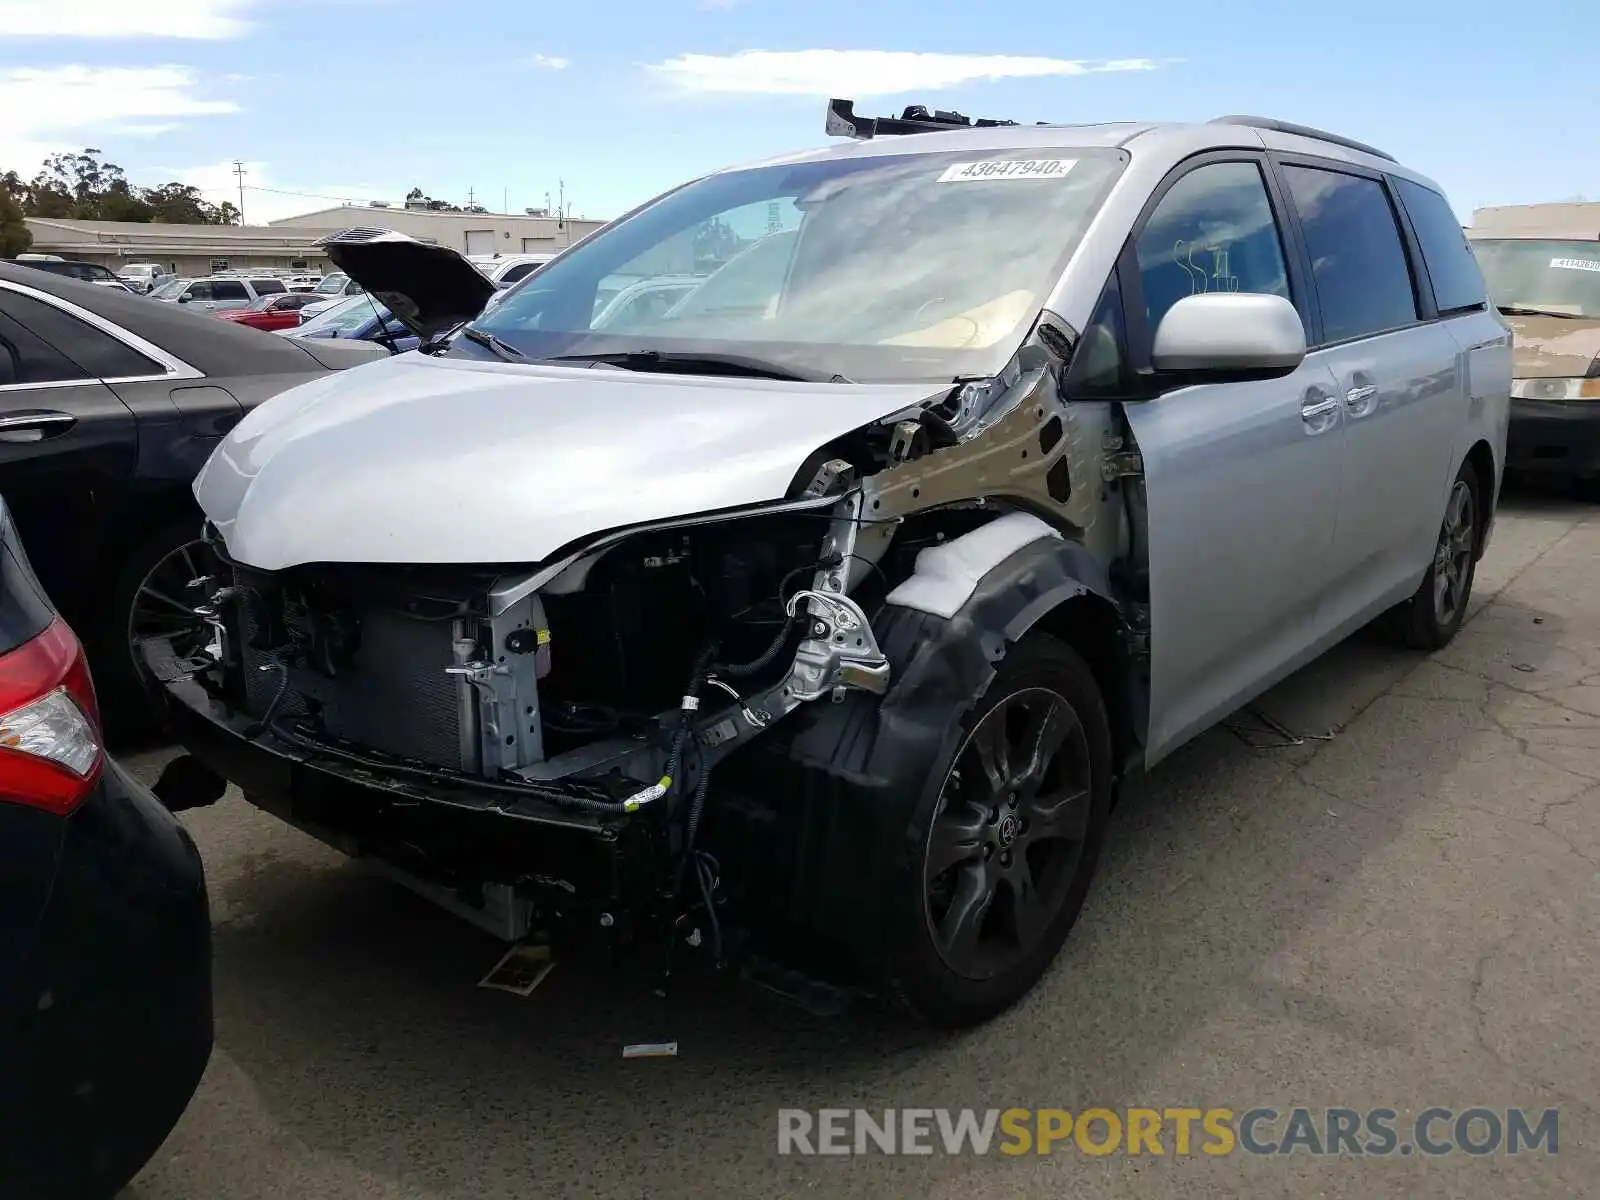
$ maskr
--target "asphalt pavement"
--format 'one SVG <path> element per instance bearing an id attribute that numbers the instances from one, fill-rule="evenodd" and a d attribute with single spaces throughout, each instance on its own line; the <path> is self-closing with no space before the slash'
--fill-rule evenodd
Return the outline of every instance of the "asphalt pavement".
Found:
<path id="1" fill-rule="evenodd" d="M 1451 647 L 1429 658 L 1402 652 L 1365 632 L 1279 686 L 1248 714 L 1190 744 L 1122 802 L 1092 896 L 1060 960 L 1024 1004 L 986 1027 L 953 1037 L 916 1032 L 871 1009 L 824 1020 L 713 975 L 688 977 L 668 1007 L 627 983 L 560 965 L 528 999 L 476 987 L 501 950 L 483 934 L 252 809 L 235 796 L 184 817 L 204 852 L 215 908 L 217 1050 L 189 1111 L 126 1200 L 338 1197 L 491 1200 L 565 1196 L 1160 1197 L 1565 1197 L 1595 1194 L 1600 1088 L 1600 507 L 1556 496 L 1510 496 L 1477 579 L 1472 617 Z M 1313 1154 L 1303 1135 L 1294 1153 L 1178 1153 L 1169 1123 L 1162 1152 L 1091 1154 L 1067 1137 L 1046 1153 L 883 1155 L 779 1154 L 780 1109 L 1000 1109 L 1192 1109 L 1275 1110 L 1255 1126 L 1254 1147 L 1281 1149 L 1297 1105 L 1321 1128 L 1328 1109 L 1394 1109 L 1403 1144 L 1426 1109 L 1524 1109 L 1530 1126 L 1554 1108 L 1558 1145 L 1470 1154 L 1490 1141 L 1485 1117 L 1449 1153 Z M 624 1043 L 676 1040 L 677 1057 L 623 1060 Z M 164 753 L 133 760 L 153 780 Z M 1449 1146 L 1450 1118 L 1430 1127 Z"/>

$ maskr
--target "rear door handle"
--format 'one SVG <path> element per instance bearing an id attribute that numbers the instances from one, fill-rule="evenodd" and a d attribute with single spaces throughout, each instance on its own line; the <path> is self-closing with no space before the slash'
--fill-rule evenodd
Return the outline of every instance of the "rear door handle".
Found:
<path id="1" fill-rule="evenodd" d="M 1346 393 L 1344 405 L 1354 419 L 1369 415 L 1375 409 L 1379 391 L 1377 387 L 1372 385 L 1352 387 Z"/>
<path id="2" fill-rule="evenodd" d="M 1307 393 L 1300 410 L 1303 421 L 1309 434 L 1314 435 L 1326 432 L 1337 424 L 1340 407 L 1340 402 L 1338 398 L 1317 389 Z"/>
<path id="3" fill-rule="evenodd" d="M 15 443 L 32 443 L 59 436 L 67 432 L 77 421 L 76 417 L 67 413 L 51 411 L 41 411 L 0 416 L 0 442 Z"/>

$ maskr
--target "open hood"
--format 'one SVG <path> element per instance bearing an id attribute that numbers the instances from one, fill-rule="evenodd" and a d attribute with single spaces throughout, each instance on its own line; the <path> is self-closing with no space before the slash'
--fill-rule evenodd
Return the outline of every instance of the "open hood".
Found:
<path id="1" fill-rule="evenodd" d="M 332 234 L 317 241 L 337 267 L 388 308 L 407 328 L 426 340 L 478 315 L 496 290 L 494 284 L 462 255 L 446 247 L 424 243 L 397 231 L 356 227 Z"/>
<path id="2" fill-rule="evenodd" d="M 585 367 L 542 366 L 406 354 L 290 388 L 254 409 L 221 441 L 194 484 L 195 496 L 236 560 L 268 571 L 314 562 L 445 564 L 539 562 L 579 539 L 618 528 L 782 500 L 809 458 L 826 443 L 859 427 L 947 394 L 948 384 L 837 385 L 724 377 L 692 377 Z"/>

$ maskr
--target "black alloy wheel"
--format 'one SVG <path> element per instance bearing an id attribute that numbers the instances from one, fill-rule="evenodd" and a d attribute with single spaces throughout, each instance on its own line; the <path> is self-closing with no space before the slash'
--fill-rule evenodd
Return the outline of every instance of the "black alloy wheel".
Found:
<path id="1" fill-rule="evenodd" d="M 1483 487 L 1471 462 L 1461 466 L 1448 495 L 1431 559 L 1416 592 L 1384 617 L 1402 643 L 1412 648 L 1427 651 L 1437 650 L 1450 643 L 1464 622 L 1474 580 L 1482 535 Z"/>
<path id="2" fill-rule="evenodd" d="M 1442 628 L 1450 626 L 1465 606 L 1476 545 L 1476 511 L 1473 490 L 1466 480 L 1458 478 L 1453 485 L 1436 548 L 1433 569 L 1433 602 L 1435 623 Z"/>
<path id="3" fill-rule="evenodd" d="M 907 820 L 904 858 L 893 885 L 902 891 L 885 899 L 896 916 L 892 946 L 882 969 L 891 998 L 923 1023 L 950 1028 L 975 1025 L 996 1016 L 1025 996 L 1056 958 L 1086 900 L 1106 831 L 1114 774 L 1110 720 L 1094 673 L 1075 649 L 1048 635 L 1032 634 L 1009 648 L 978 704 L 959 717 L 949 756 L 934 764 Z"/>
<path id="4" fill-rule="evenodd" d="M 190 583 L 204 576 L 214 576 L 221 570 L 219 560 L 204 542 L 197 539 L 173 547 L 152 565 L 139 582 L 128 612 L 127 643 L 136 674 L 143 674 L 143 663 L 139 651 L 141 643 L 153 639 L 167 639 L 176 657 L 185 658 L 199 654 L 213 638 L 212 626 L 195 610 L 202 601 L 201 594 Z"/>
<path id="5" fill-rule="evenodd" d="M 948 969 L 966 979 L 984 980 L 1006 972 L 1036 949 L 1058 913 L 1085 849 L 1091 814 L 1091 763 L 1084 727 L 1066 698 L 1045 687 L 1029 687 L 1004 696 L 969 734 L 948 777 L 929 835 L 924 861 L 924 906 L 931 939 Z"/>

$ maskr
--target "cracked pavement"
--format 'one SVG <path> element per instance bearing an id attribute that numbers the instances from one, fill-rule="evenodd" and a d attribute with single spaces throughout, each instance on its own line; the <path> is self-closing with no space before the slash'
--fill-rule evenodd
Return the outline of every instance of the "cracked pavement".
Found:
<path id="1" fill-rule="evenodd" d="M 1600 508 L 1556 497 L 1511 494 L 1476 580 L 1471 619 L 1451 646 L 1428 658 L 1394 650 L 1372 631 L 1357 636 L 1271 691 L 1257 707 L 1290 731 L 1334 737 L 1270 749 L 1271 731 L 1215 729 L 1188 746 L 1124 798 L 1089 902 L 1057 965 L 1024 1004 L 985 1028 L 951 1038 L 918 1033 L 870 1012 L 824 1021 L 714 979 L 690 976 L 669 1010 L 629 983 L 560 969 L 527 1001 L 474 987 L 499 954 L 494 942 L 232 798 L 184 817 L 205 854 L 215 905 L 218 1045 L 208 1074 L 180 1126 L 126 1196 L 131 1200 L 330 1196 L 454 1200 L 548 1196 L 1051 1196 L 1576 1197 L 1594 1192 L 1600 1075 Z M 1404 1118 L 1428 1107 L 1560 1108 L 1560 1154 L 1366 1158 L 1172 1156 L 1085 1156 L 1064 1143 L 1051 1156 L 801 1158 L 776 1155 L 779 1107 L 958 1107 L 1395 1107 Z M 624 1042 L 678 1040 L 677 1059 L 620 1060 Z M 133 761 L 152 779 L 163 753 Z"/>

